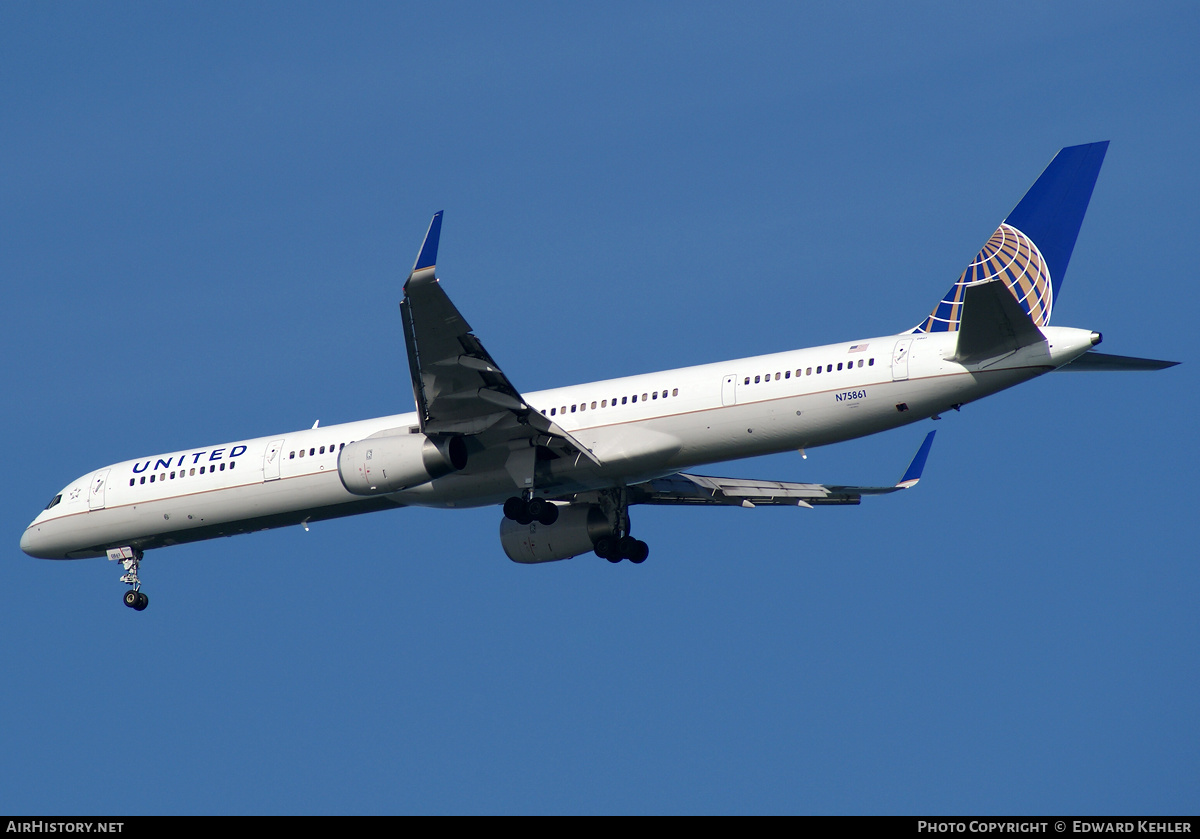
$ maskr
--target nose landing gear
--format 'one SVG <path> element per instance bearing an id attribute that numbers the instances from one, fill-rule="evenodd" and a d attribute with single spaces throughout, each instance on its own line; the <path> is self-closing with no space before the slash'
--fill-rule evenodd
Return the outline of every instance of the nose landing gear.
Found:
<path id="1" fill-rule="evenodd" d="M 138 574 L 139 565 L 144 553 L 139 549 L 127 547 L 108 549 L 108 558 L 113 561 L 120 561 L 126 572 L 119 580 L 133 587 L 123 595 L 123 601 L 126 606 L 140 612 L 144 610 L 148 605 L 149 600 L 147 595 L 140 591 L 140 580 Z"/>

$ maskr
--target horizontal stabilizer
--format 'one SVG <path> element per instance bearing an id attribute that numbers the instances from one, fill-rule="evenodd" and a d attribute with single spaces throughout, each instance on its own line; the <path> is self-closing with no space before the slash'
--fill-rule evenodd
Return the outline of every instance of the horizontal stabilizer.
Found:
<path id="1" fill-rule="evenodd" d="M 965 288 L 963 312 L 958 331 L 957 347 L 953 360 L 965 364 L 978 362 L 1013 352 L 1021 348 L 1043 342 L 1045 338 L 1032 319 L 1023 309 L 1004 282 L 998 280 Z"/>
<path id="2" fill-rule="evenodd" d="M 1082 372 L 1095 371 L 1151 371 L 1164 369 L 1178 365 L 1180 362 L 1151 359 L 1105 354 L 1092 351 L 1088 351 L 1072 362 L 1057 369 L 1064 371 Z"/>

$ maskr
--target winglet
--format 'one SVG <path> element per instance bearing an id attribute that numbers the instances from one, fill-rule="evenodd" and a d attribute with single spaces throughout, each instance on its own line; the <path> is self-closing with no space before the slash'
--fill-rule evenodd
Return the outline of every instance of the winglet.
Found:
<path id="1" fill-rule="evenodd" d="M 412 270 L 412 275 L 425 269 L 430 269 L 436 267 L 436 262 L 442 219 L 444 211 L 438 211 L 434 215 Z"/>
<path id="2" fill-rule="evenodd" d="M 929 432 L 907 469 L 902 478 L 897 484 L 896 488 L 912 488 L 920 479 L 928 457 L 936 431 Z"/>

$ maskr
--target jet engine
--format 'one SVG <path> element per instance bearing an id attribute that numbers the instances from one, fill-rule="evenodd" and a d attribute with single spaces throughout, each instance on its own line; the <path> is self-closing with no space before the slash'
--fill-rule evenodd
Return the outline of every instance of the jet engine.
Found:
<path id="1" fill-rule="evenodd" d="M 419 485 L 464 468 L 467 461 L 467 449 L 462 436 L 433 437 L 409 433 L 402 433 L 373 437 L 349 444 L 338 455 L 338 473 L 343 484 L 350 493 L 364 496 L 384 494 Z"/>
<path id="2" fill-rule="evenodd" d="M 500 522 L 500 540 L 506 554 L 514 562 L 530 564 L 566 559 L 594 550 L 596 539 L 614 535 L 615 529 L 601 509 L 597 505 L 581 504 L 559 505 L 559 516 L 552 525 L 543 525 L 536 521 L 526 526 L 506 518 Z"/>

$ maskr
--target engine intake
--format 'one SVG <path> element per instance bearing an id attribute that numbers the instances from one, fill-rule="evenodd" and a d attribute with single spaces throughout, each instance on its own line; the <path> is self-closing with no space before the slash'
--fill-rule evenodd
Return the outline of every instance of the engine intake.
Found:
<path id="1" fill-rule="evenodd" d="M 339 477 L 347 490 L 356 495 L 376 495 L 394 492 L 422 484 L 464 468 L 467 462 L 467 447 L 461 436 L 431 437 L 421 434 L 411 434 L 406 432 L 369 438 L 349 444 L 339 453 L 338 464 Z"/>
<path id="2" fill-rule="evenodd" d="M 559 505 L 559 516 L 553 525 L 545 525 L 535 522 L 525 526 L 506 518 L 500 522 L 500 540 L 506 554 L 512 561 L 525 564 L 547 562 L 570 558 L 593 550 L 597 538 L 615 535 L 615 529 L 599 506 L 586 504 Z"/>

